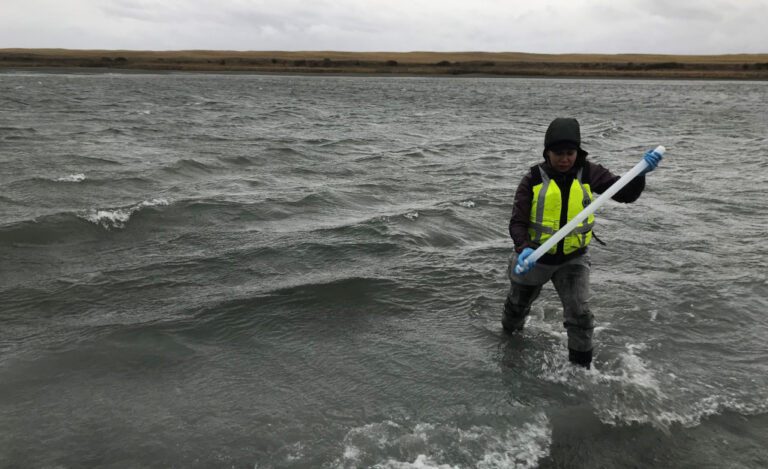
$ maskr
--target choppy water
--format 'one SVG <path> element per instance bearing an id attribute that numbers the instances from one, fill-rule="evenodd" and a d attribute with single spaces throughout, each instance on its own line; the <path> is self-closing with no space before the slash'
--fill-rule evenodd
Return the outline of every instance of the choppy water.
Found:
<path id="1" fill-rule="evenodd" d="M 768 291 L 766 230 L 768 226 L 768 82 L 258 76 L 195 74 L 89 74 L 13 71 L 0 77 L 0 467 L 496 468 L 553 467 L 759 467 L 768 466 Z M 498 319 L 507 287 L 505 271 L 511 243 L 506 232 L 513 193 L 525 169 L 539 160 L 544 130 L 554 116 L 578 117 L 591 158 L 621 173 L 632 167 L 647 149 L 663 143 L 668 153 L 638 203 L 609 205 L 599 213 L 597 233 L 609 246 L 593 248 L 593 310 L 599 323 L 594 370 L 573 369 L 567 362 L 559 302 L 551 286 L 544 291 L 522 336 L 504 336 Z"/>

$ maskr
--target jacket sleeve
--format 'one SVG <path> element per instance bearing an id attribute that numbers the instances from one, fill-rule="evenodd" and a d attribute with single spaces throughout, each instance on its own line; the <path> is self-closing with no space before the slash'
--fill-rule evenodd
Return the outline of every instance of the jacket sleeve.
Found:
<path id="1" fill-rule="evenodd" d="M 526 247 L 531 247 L 528 232 L 528 227 L 532 202 L 532 176 L 530 170 L 522 179 L 516 191 L 514 199 L 512 214 L 509 224 L 509 233 L 514 243 L 515 251 L 519 253 Z"/>
<path id="2" fill-rule="evenodd" d="M 600 164 L 590 163 L 591 187 L 594 193 L 601 193 L 608 189 L 611 185 L 620 179 L 620 176 L 616 176 Z M 619 191 L 612 197 L 613 200 L 623 203 L 630 203 L 637 200 L 645 188 L 645 176 L 637 176 L 630 181 Z"/>

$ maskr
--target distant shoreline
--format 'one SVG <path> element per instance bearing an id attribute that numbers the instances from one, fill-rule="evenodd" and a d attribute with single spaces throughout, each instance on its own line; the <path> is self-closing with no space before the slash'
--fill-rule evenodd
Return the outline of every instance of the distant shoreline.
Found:
<path id="1" fill-rule="evenodd" d="M 0 69 L 79 70 L 85 71 L 190 72 L 234 72 L 301 75 L 382 76 L 457 76 L 510 77 L 611 78 L 693 79 L 768 80 L 768 54 L 692 55 L 608 54 L 545 54 L 474 52 L 384 52 L 290 51 L 136 51 L 114 50 L 16 49 L 0 49 Z"/>
<path id="2" fill-rule="evenodd" d="M 99 67 L 101 68 L 56 66 L 8 67 L 0 66 L 0 77 L 5 73 L 33 72 L 43 74 L 74 74 L 89 75 L 112 74 L 161 75 L 207 74 L 214 75 L 250 75 L 300 77 L 326 77 L 395 78 L 423 78 L 468 79 L 472 78 L 495 79 L 549 79 L 576 80 L 580 79 L 599 80 L 669 80 L 692 81 L 768 81 L 768 78 L 720 77 L 646 76 L 575 75 L 495 74 L 474 73 L 460 74 L 394 73 L 359 73 L 338 71 L 334 72 L 311 73 L 307 72 L 240 70 L 196 70 L 192 69 L 176 70 L 167 70 L 128 68 L 117 68 Z"/>

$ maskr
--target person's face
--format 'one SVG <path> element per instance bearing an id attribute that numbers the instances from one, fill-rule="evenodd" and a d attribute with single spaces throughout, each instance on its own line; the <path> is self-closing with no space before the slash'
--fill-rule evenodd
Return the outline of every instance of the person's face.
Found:
<path id="1" fill-rule="evenodd" d="M 551 166 L 559 172 L 564 173 L 570 170 L 575 163 L 577 156 L 577 149 L 563 149 L 565 150 L 548 151 L 548 156 Z"/>

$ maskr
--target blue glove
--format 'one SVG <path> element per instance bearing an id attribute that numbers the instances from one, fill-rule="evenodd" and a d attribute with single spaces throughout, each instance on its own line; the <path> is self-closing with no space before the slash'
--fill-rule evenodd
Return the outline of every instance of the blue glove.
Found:
<path id="1" fill-rule="evenodd" d="M 522 252 L 519 255 L 517 261 L 517 266 L 514 271 L 519 274 L 526 273 L 531 270 L 531 268 L 535 265 L 536 261 L 535 260 L 530 262 L 526 265 L 524 265 L 525 259 L 529 257 L 535 250 L 531 248 L 524 248 Z"/>
<path id="2" fill-rule="evenodd" d="M 652 171 L 656 168 L 663 157 L 662 155 L 658 153 L 653 150 L 650 150 L 644 155 L 643 159 L 647 162 L 648 166 L 640 175 L 644 175 Z"/>

